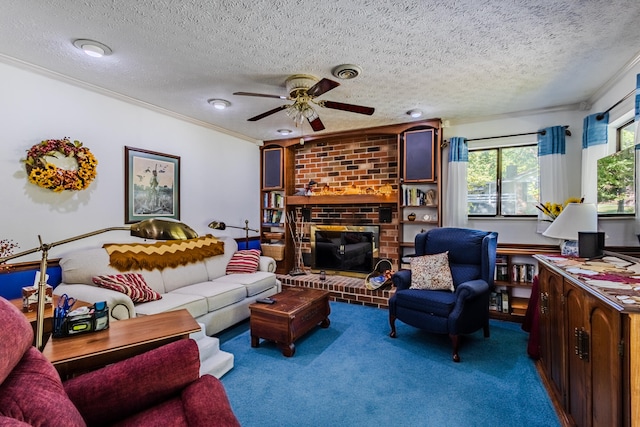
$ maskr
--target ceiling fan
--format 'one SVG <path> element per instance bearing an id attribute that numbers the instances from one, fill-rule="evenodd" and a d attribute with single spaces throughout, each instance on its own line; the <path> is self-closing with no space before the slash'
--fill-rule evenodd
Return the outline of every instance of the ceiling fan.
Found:
<path id="1" fill-rule="evenodd" d="M 285 85 L 289 96 L 263 94 L 247 92 L 235 92 L 234 95 L 262 97 L 281 99 L 293 101 L 293 104 L 283 105 L 248 119 L 248 121 L 257 121 L 283 110 L 295 121 L 297 125 L 301 125 L 306 118 L 314 131 L 320 131 L 326 129 L 320 118 L 314 109 L 312 103 L 321 107 L 369 115 L 374 114 L 374 108 L 326 100 L 316 100 L 316 98 L 338 86 L 340 83 L 324 78 L 320 80 L 314 76 L 302 74 L 297 74 L 286 78 Z"/>

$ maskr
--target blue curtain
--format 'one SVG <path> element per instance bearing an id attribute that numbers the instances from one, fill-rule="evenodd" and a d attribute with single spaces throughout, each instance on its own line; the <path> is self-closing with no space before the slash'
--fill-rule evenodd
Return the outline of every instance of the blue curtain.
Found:
<path id="1" fill-rule="evenodd" d="M 538 134 L 538 151 L 540 171 L 540 203 L 563 203 L 569 197 L 568 192 L 568 173 L 566 165 L 566 147 L 565 128 L 562 126 L 554 126 L 540 130 Z M 538 228 L 538 232 L 544 232 L 543 225 L 548 225 L 548 223 L 543 224 L 539 221 Z M 539 214 L 539 219 L 545 219 L 543 214 Z"/>
<path id="2" fill-rule="evenodd" d="M 584 118 L 583 126 L 582 145 L 582 177 L 581 181 L 582 191 L 582 195 L 587 203 L 597 203 L 597 161 L 608 154 L 608 147 L 609 113 L 595 113 Z"/>
<path id="3" fill-rule="evenodd" d="M 443 223 L 447 226 L 454 227 L 466 227 L 468 222 L 467 211 L 467 192 L 468 146 L 466 137 L 453 137 L 449 140 L 448 171 L 448 179 L 447 184 L 445 214 Z"/>

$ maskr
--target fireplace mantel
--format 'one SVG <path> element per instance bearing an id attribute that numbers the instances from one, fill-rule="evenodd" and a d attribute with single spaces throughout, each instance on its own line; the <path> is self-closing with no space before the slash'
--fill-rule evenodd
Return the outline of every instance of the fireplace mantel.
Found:
<path id="1" fill-rule="evenodd" d="M 330 205 L 346 205 L 369 204 L 393 204 L 397 203 L 397 195 L 382 195 L 360 194 L 354 194 L 352 195 L 328 195 L 306 196 L 286 196 L 286 204 L 289 206 L 307 206 Z"/>

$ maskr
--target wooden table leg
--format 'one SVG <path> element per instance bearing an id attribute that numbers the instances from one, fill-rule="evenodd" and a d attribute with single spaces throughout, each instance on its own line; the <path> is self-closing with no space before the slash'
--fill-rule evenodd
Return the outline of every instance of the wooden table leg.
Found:
<path id="1" fill-rule="evenodd" d="M 282 347 L 282 354 L 286 357 L 292 357 L 295 353 L 295 344 L 293 343 L 291 343 L 287 345 L 285 343 Z"/>
<path id="2" fill-rule="evenodd" d="M 251 335 L 251 347 L 254 348 L 259 347 L 259 337 L 257 336 Z"/>

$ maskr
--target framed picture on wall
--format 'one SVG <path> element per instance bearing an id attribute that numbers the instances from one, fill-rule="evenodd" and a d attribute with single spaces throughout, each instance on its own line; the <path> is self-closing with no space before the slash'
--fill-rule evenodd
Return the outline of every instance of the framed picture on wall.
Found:
<path id="1" fill-rule="evenodd" d="M 155 217 L 162 217 L 180 220 L 180 157 L 142 149 L 125 146 L 125 223 L 129 224 Z"/>

